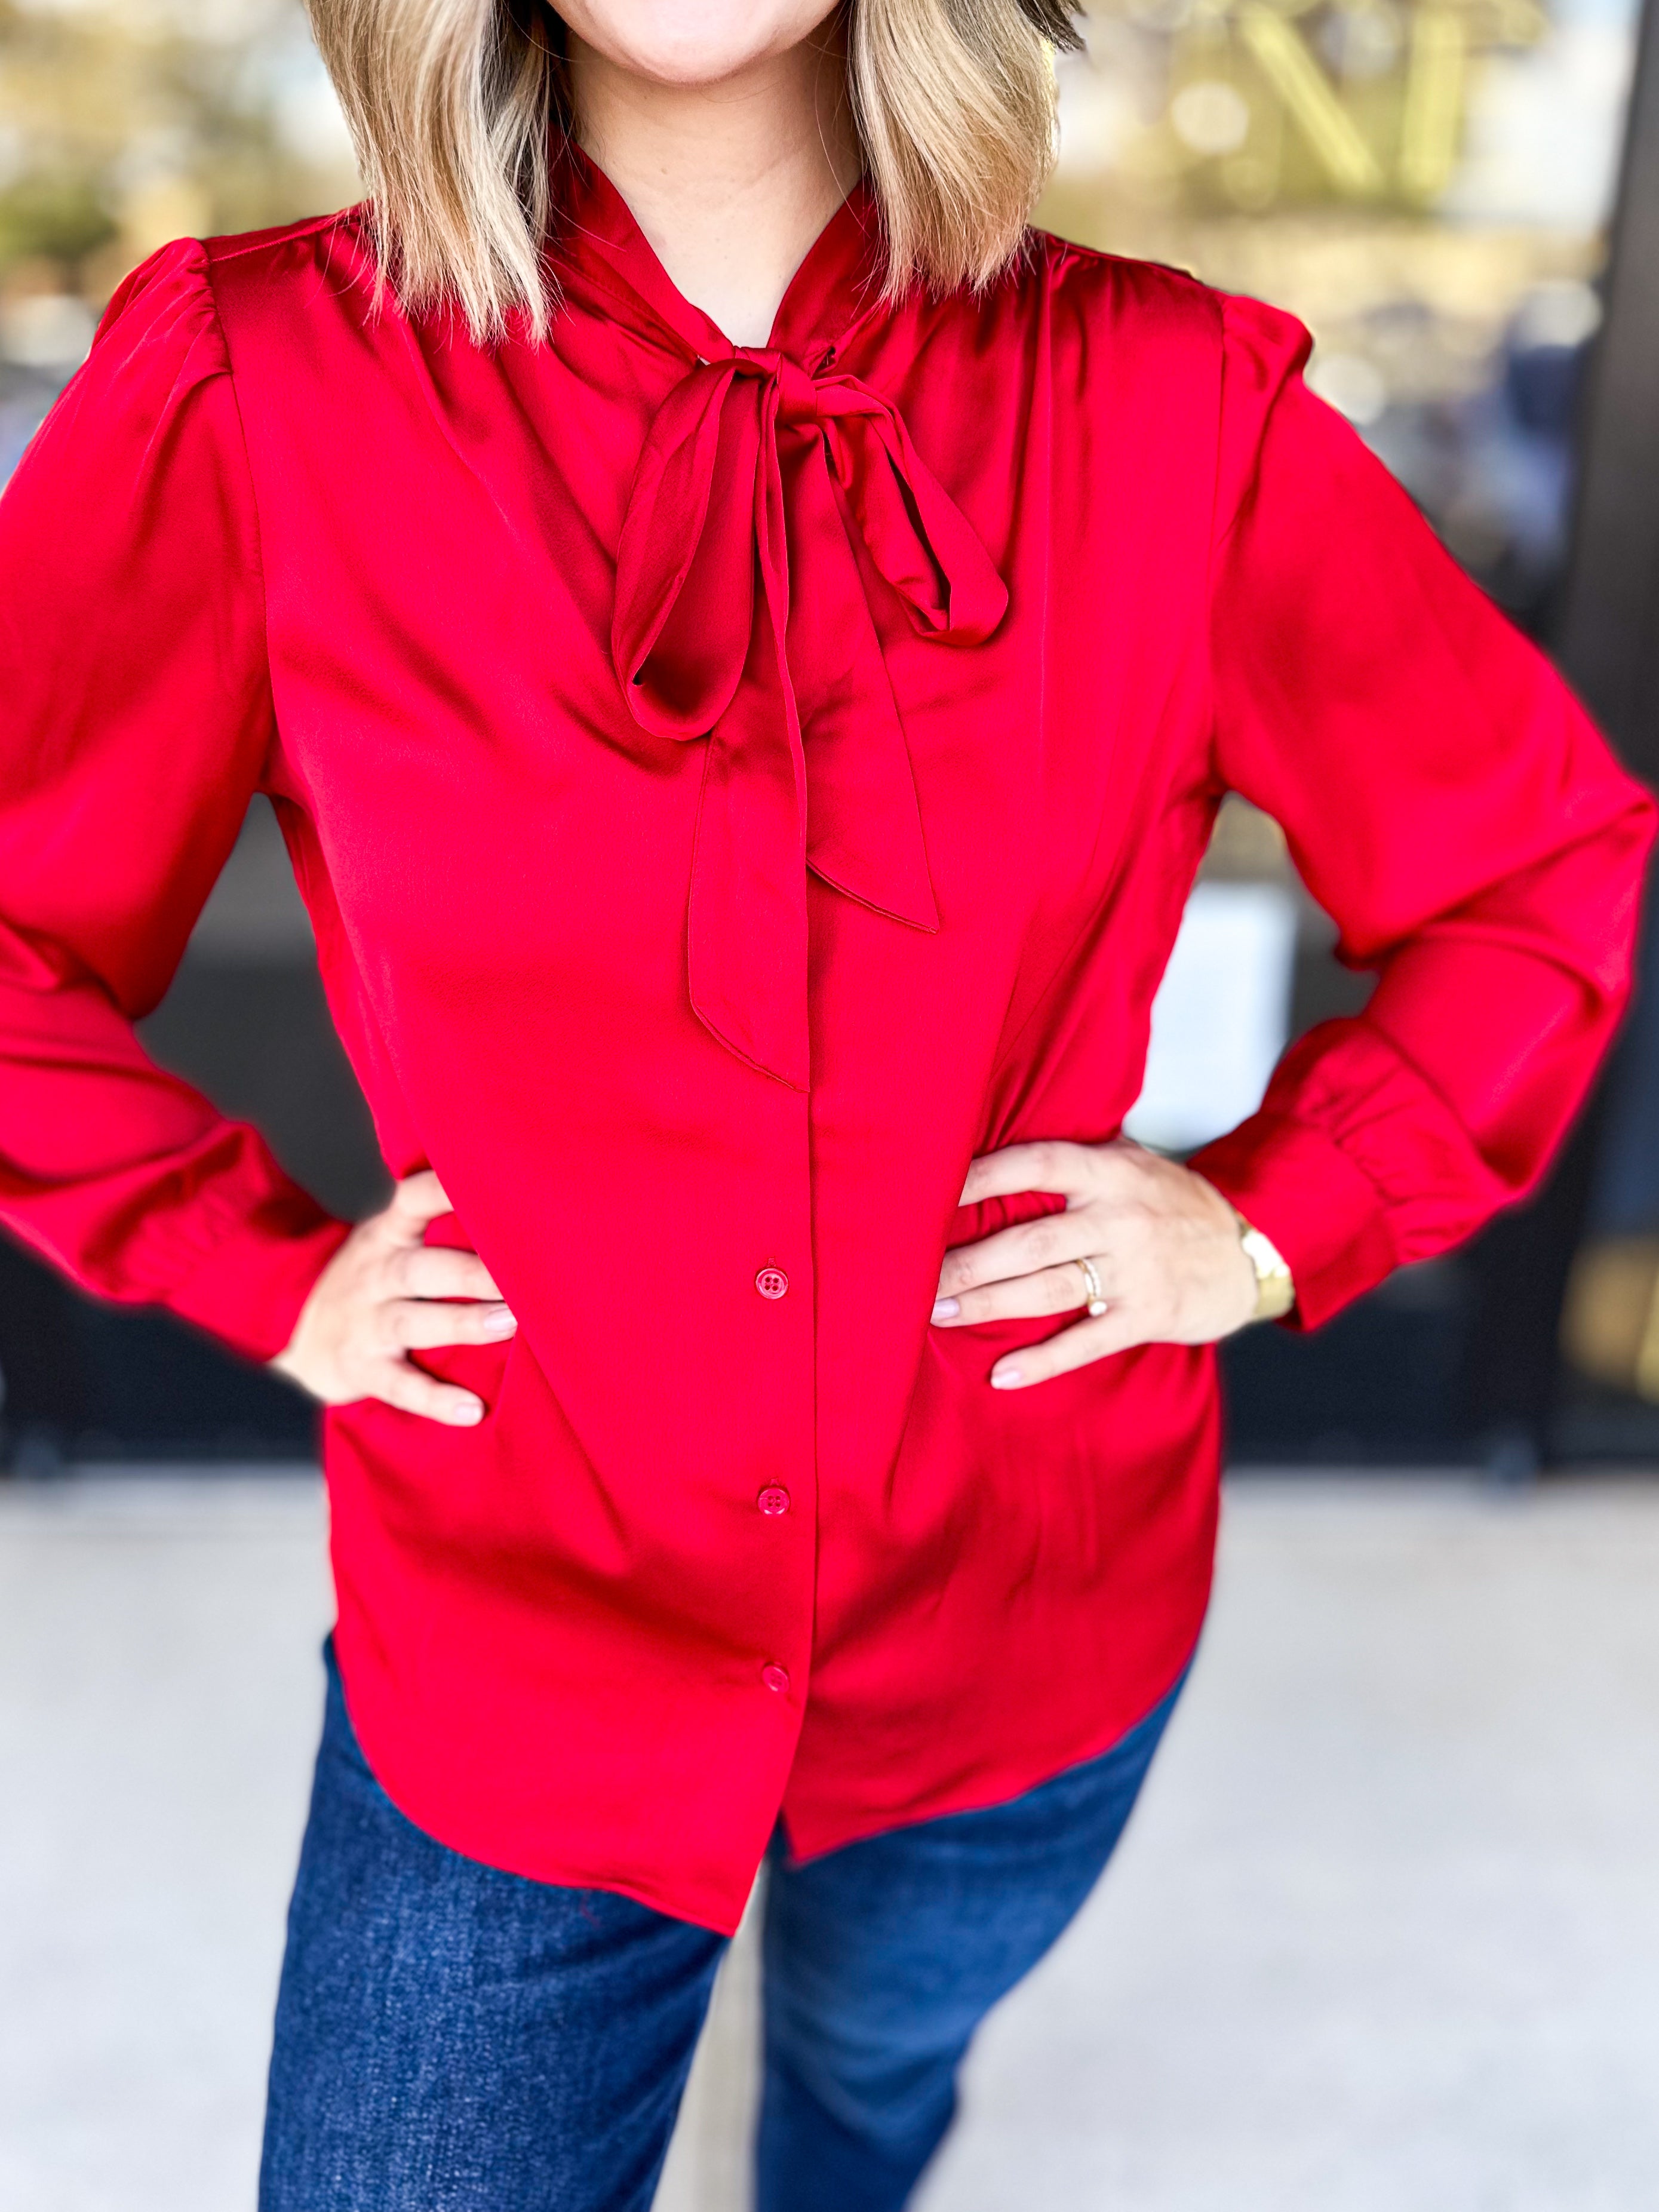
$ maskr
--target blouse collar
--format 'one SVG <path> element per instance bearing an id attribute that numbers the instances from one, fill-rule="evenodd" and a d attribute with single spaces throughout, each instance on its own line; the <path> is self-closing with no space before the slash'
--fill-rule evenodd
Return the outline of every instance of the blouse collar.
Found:
<path id="1" fill-rule="evenodd" d="M 618 190 L 590 156 L 568 142 L 557 160 L 555 186 L 558 218 L 550 252 L 560 281 L 586 280 L 641 335 L 676 341 L 693 359 L 718 362 L 738 351 L 711 317 L 680 294 Z M 881 303 L 880 234 L 873 196 L 861 178 L 823 228 L 788 283 L 766 345 L 807 366 L 844 341 L 852 326 L 876 312 Z"/>

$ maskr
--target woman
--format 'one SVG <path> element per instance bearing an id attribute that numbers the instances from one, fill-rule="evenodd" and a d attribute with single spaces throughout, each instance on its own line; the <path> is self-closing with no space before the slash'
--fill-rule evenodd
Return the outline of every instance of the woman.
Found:
<path id="1" fill-rule="evenodd" d="M 1441 1250 L 1534 1183 L 1583 1090 L 1620 1007 L 1650 812 L 1550 671 L 1458 574 L 1389 478 L 1299 381 L 1306 336 L 1282 313 L 1025 231 L 1052 138 L 1052 0 L 570 0 L 568 7 L 313 0 L 374 193 L 369 211 L 163 252 L 131 278 L 3 501 L 5 1220 L 94 1291 L 167 1304 L 325 1401 L 338 1647 L 280 2000 L 261 2203 L 271 2212 L 647 2204 L 718 1958 L 769 1850 L 763 2212 L 901 2205 L 949 2124 L 955 2069 L 980 2017 L 1054 1940 L 1110 1854 L 1189 1662 L 1206 1605 L 1218 1488 L 1213 1341 L 1262 1312 L 1314 1326 L 1397 1265 Z M 387 1211 L 351 1230 L 321 1215 L 259 1142 L 144 1060 L 128 1024 L 160 997 L 256 788 L 274 801 L 313 920 L 331 1003 L 399 1183 Z M 1150 1003 L 1222 793 L 1270 811 L 1376 996 L 1289 1054 L 1260 1113 L 1183 1169 L 1116 1133 L 1139 1085 Z"/>

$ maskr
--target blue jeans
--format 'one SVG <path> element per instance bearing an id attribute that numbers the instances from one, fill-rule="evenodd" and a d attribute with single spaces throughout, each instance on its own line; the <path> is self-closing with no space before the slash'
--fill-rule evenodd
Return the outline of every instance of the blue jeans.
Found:
<path id="1" fill-rule="evenodd" d="M 376 1784 L 355 1741 L 331 1651 L 325 1720 L 278 1998 L 259 2212 L 647 2212 L 726 1939 L 613 1893 L 536 1883 L 463 1858 L 410 1825 Z M 779 1840 L 771 1854 L 763 1931 L 764 2075 L 757 2148 L 757 2212 L 898 2212 L 951 2124 L 957 2067 L 982 2016 L 1047 1951 L 1088 1895 L 1119 1838 L 1181 1686 L 1111 1749 L 1002 1806 L 906 1826 L 794 1866 Z"/>

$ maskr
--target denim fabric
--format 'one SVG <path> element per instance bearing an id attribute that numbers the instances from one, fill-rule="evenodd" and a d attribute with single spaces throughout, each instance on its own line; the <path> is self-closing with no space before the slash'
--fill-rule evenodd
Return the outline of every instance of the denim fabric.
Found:
<path id="1" fill-rule="evenodd" d="M 1004 1805 L 893 1830 L 793 1868 L 775 1846 L 771 1859 L 763 1933 L 764 2080 L 757 2156 L 757 2212 L 898 2212 L 945 2132 L 955 2111 L 957 2069 L 981 2018 L 1046 1954 L 1086 1899 L 1119 1839 L 1186 1677 L 1113 1748 Z"/>
<path id="2" fill-rule="evenodd" d="M 647 2212 L 725 1941 L 615 1893 L 538 1884 L 464 1859 L 408 1823 L 374 1782 L 353 1735 L 331 1651 L 325 1720 L 279 1993 L 259 2212 Z M 1116 1844 L 1180 1687 L 1114 1748 L 1005 1806 L 898 1829 L 797 1867 L 779 1844 L 771 1855 L 764 1932 L 765 2076 L 757 2147 L 757 2212 L 882 2212 L 902 2205 L 951 2122 L 957 2066 L 981 2016 L 1046 1951 L 1083 1901 Z"/>

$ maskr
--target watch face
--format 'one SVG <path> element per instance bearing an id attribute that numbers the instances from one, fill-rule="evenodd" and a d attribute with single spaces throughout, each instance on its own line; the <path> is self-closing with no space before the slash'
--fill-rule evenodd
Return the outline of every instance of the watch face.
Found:
<path id="1" fill-rule="evenodd" d="M 1241 1242 L 1252 1263 L 1257 1283 L 1257 1303 L 1254 1317 L 1257 1322 L 1279 1318 L 1290 1310 L 1295 1301 L 1294 1282 L 1287 1265 L 1264 1233 L 1247 1226 L 1242 1230 Z"/>
<path id="2" fill-rule="evenodd" d="M 1260 1275 L 1289 1275 L 1288 1265 L 1263 1231 L 1252 1228 L 1243 1233 L 1242 1241 Z"/>

